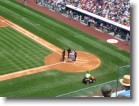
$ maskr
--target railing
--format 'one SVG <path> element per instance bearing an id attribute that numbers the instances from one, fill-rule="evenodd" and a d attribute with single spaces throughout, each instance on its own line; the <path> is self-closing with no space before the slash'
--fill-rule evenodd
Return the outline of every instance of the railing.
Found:
<path id="1" fill-rule="evenodd" d="M 107 82 L 92 86 L 78 90 L 67 93 L 61 95 L 55 96 L 58 97 L 90 97 L 97 96 L 101 95 L 101 87 L 106 84 L 110 85 L 111 86 L 113 90 L 112 91 L 116 93 L 117 91 L 122 90 L 122 89 L 121 85 L 122 86 L 119 82 L 119 78 L 120 79 L 126 74 L 130 74 L 130 65 L 125 65 L 127 66 L 120 67 L 118 71 L 117 69 L 117 79 Z"/>
<path id="2" fill-rule="evenodd" d="M 117 84 L 117 80 L 112 80 L 114 81 L 110 81 L 105 83 L 100 84 L 85 88 L 75 91 L 60 95 L 56 96 L 59 97 L 87 97 L 85 96 L 89 97 L 93 97 L 94 93 L 96 96 L 96 94 L 101 93 L 101 87 L 106 84 L 109 84 L 112 88 L 116 88 L 117 87 L 116 82 Z"/>
<path id="3" fill-rule="evenodd" d="M 66 7 L 72 9 L 70 10 L 74 10 L 86 15 L 91 16 L 89 17 L 93 17 L 100 20 L 113 25 L 126 30 L 129 31 L 130 31 L 130 27 L 128 27 L 124 25 L 118 23 L 110 20 L 102 17 L 89 12 L 85 10 L 83 10 L 79 8 L 75 7 L 71 5 L 66 5 Z"/>

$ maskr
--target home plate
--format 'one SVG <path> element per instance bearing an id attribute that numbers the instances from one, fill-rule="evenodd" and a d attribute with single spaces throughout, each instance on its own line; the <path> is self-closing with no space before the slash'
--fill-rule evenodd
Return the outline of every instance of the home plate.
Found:
<path id="1" fill-rule="evenodd" d="M 108 39 L 107 42 L 110 43 L 118 43 L 118 40 L 114 39 Z"/>

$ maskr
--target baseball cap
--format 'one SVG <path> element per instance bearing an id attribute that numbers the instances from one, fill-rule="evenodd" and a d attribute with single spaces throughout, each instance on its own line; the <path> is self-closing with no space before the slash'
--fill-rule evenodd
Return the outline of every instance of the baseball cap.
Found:
<path id="1" fill-rule="evenodd" d="M 112 90 L 111 86 L 109 85 L 104 85 L 103 87 L 102 85 L 101 91 L 104 92 L 108 92 Z"/>

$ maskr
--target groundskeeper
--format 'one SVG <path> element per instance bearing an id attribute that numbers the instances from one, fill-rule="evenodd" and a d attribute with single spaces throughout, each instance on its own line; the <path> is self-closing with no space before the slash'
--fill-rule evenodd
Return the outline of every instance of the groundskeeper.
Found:
<path id="1" fill-rule="evenodd" d="M 85 75 L 84 77 L 90 79 L 91 77 L 91 73 L 90 75 L 91 70 L 88 70 Z"/>

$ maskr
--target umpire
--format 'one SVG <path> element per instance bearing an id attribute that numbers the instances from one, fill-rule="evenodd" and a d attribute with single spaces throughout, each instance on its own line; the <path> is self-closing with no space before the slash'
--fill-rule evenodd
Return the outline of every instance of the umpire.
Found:
<path id="1" fill-rule="evenodd" d="M 65 59 L 65 48 L 62 53 L 62 61 L 66 60 Z"/>
<path id="2" fill-rule="evenodd" d="M 69 59 L 69 55 L 71 51 L 70 47 L 67 51 L 68 53 L 68 57 Z"/>
<path id="3" fill-rule="evenodd" d="M 75 55 L 74 53 L 75 57 L 75 62 L 77 57 L 77 52 L 75 51 L 74 50 Z"/>

